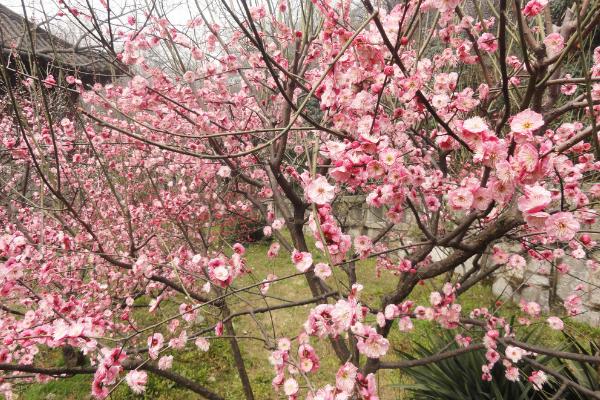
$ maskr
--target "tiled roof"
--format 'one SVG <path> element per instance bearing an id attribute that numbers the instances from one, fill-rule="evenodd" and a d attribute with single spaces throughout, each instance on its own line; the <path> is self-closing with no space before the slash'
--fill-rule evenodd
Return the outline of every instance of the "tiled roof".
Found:
<path id="1" fill-rule="evenodd" d="M 107 55 L 97 51 L 80 49 L 76 49 L 74 45 L 55 36 L 45 30 L 30 23 L 31 30 L 35 44 L 34 48 L 37 57 L 62 69 L 100 76 L 105 75 L 110 75 L 111 70 Z M 23 56 L 31 55 L 31 47 L 25 18 L 0 3 L 0 41 L 2 52 L 7 53 L 15 49 Z"/>

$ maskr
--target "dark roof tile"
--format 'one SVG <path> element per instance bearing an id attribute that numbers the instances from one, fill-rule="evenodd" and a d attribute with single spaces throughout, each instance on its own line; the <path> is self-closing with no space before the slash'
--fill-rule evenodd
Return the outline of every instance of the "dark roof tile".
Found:
<path id="1" fill-rule="evenodd" d="M 35 44 L 34 49 L 37 57 L 46 61 L 59 68 L 98 76 L 111 74 L 112 69 L 107 54 L 89 49 L 76 49 L 74 45 L 59 38 L 47 31 L 30 23 Z M 32 51 L 24 17 L 0 4 L 0 42 L 3 52 L 7 53 L 15 49 L 23 56 L 31 54 Z"/>

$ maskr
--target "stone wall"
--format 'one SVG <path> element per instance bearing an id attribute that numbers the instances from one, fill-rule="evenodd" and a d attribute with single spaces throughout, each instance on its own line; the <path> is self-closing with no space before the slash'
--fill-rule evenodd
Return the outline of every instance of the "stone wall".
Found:
<path id="1" fill-rule="evenodd" d="M 385 228 L 387 224 L 384 218 L 385 209 L 381 208 L 368 207 L 366 203 L 366 196 L 362 195 L 355 195 L 353 196 L 344 196 L 336 200 L 334 204 L 334 213 L 341 228 L 353 237 L 361 235 L 367 235 L 372 238 L 382 231 L 381 230 Z"/>
<path id="2" fill-rule="evenodd" d="M 540 304 L 544 313 L 556 312 L 561 315 L 564 311 L 563 303 L 566 297 L 573 293 L 576 287 L 582 283 L 585 287 L 582 297 L 584 306 L 582 314 L 574 317 L 577 321 L 585 322 L 593 326 L 600 326 L 600 271 L 594 272 L 589 269 L 584 262 L 569 257 L 563 261 L 571 266 L 568 274 L 562 274 L 552 269 L 549 263 L 536 260 L 528 256 L 525 270 L 513 270 L 503 267 L 494 273 L 492 280 L 492 290 L 494 295 L 504 300 L 510 300 L 518 304 L 522 299 L 526 301 L 534 301 Z M 363 234 L 374 237 L 386 227 L 387 223 L 384 218 L 384 208 L 377 209 L 366 205 L 365 196 L 346 196 L 337 200 L 334 206 L 339 223 L 353 238 Z M 435 248 L 432 253 L 432 260 L 436 261 L 445 258 L 449 253 L 449 249 Z M 463 274 L 472 267 L 472 258 L 455 270 L 458 275 Z M 409 231 L 415 227 L 408 221 L 400 227 L 395 227 L 396 230 Z M 512 249 L 505 249 L 510 253 L 520 252 L 520 246 Z"/>
<path id="3" fill-rule="evenodd" d="M 549 263 L 536 260 L 528 256 L 526 267 L 522 270 L 512 270 L 504 266 L 495 272 L 492 278 L 492 290 L 494 295 L 504 300 L 510 300 L 518 304 L 522 299 L 526 301 L 534 301 L 540 304 L 544 313 L 555 312 L 561 315 L 564 311 L 563 303 L 566 297 L 573 293 L 576 286 L 582 284 L 586 287 L 582 295 L 584 306 L 584 312 L 573 318 L 594 326 L 600 326 L 600 270 L 594 273 L 586 266 L 584 261 L 575 260 L 569 256 L 563 261 L 571 266 L 568 274 L 562 274 L 552 269 Z M 368 206 L 364 195 L 338 197 L 333 205 L 336 217 L 342 229 L 354 238 L 359 235 L 367 235 L 372 238 L 378 235 L 387 225 L 384 208 L 374 208 Z M 411 236 L 418 233 L 418 228 L 412 224 L 408 214 L 406 222 L 400 225 L 396 225 L 391 233 L 392 241 L 394 236 Z M 435 248 L 432 253 L 432 260 L 436 261 L 445 258 L 451 250 L 442 248 Z M 472 267 L 473 257 L 455 270 L 457 275 L 463 274 Z M 504 248 L 508 253 L 521 253 L 518 246 L 514 248 Z M 486 257 L 482 257 L 482 267 L 486 268 L 484 262 Z M 396 243 L 387 243 L 392 248 Z"/>
<path id="4" fill-rule="evenodd" d="M 559 314 L 564 312 L 564 300 L 573 293 L 578 285 L 583 285 L 583 290 L 576 292 L 583 298 L 583 312 L 573 318 L 578 321 L 585 322 L 596 327 L 600 326 L 600 271 L 593 272 L 586 266 L 585 262 L 568 257 L 562 261 L 569 266 L 569 273 L 561 273 L 552 268 L 550 263 L 528 258 L 524 270 L 515 269 L 511 270 L 504 267 L 495 274 L 492 289 L 495 296 L 518 303 L 522 300 L 527 301 L 534 301 L 540 304 L 544 313 L 555 312 Z"/>

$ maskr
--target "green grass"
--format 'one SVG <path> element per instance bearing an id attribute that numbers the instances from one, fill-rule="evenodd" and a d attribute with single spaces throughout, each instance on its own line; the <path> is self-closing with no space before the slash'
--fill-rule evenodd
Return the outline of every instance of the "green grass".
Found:
<path id="1" fill-rule="evenodd" d="M 17 387 L 16 393 L 19 393 L 19 398 L 28 399 L 45 399 L 49 400 L 54 399 L 64 399 L 68 400 L 85 399 L 90 398 L 90 382 L 89 377 L 80 375 L 69 378 L 49 381 L 48 383 L 27 385 L 26 387 Z"/>
<path id="2" fill-rule="evenodd" d="M 184 351 L 175 353 L 173 370 L 178 373 L 214 390 L 228 399 L 243 399 L 243 391 L 232 358 L 228 342 L 224 340 L 211 340 L 211 349 L 208 353 L 199 352 L 192 344 Z M 237 334 L 258 336 L 257 322 L 262 324 L 270 335 L 293 337 L 299 333 L 312 304 L 291 309 L 286 309 L 255 315 L 256 320 L 249 316 L 237 318 L 234 323 Z M 40 400 L 61 399 L 70 400 L 89 399 L 91 376 L 75 376 L 70 378 L 52 381 L 42 384 L 21 384 L 16 391 L 21 399 Z M 271 386 L 273 370 L 267 359 L 269 352 L 260 341 L 240 338 L 240 345 L 257 399 L 278 399 Z M 242 287 L 261 281 L 271 272 L 280 277 L 296 272 L 287 254 L 282 250 L 278 258 L 270 259 L 265 256 L 270 244 L 262 242 L 248 246 L 246 258 L 252 273 L 236 281 L 236 287 Z M 360 300 L 374 307 L 379 307 L 381 295 L 392 290 L 398 279 L 384 271 L 380 277 L 376 277 L 374 260 L 365 260 L 357 264 L 358 281 L 365 286 Z M 179 389 L 169 381 L 150 375 L 147 391 L 142 395 L 134 395 L 123 383 L 113 394 L 112 398 L 129 400 L 140 399 L 178 400 L 201 398 L 188 391 Z M 431 322 L 415 321 L 414 332 L 402 333 L 394 326 L 389 339 L 393 349 L 408 352 L 412 352 L 415 343 L 425 344 L 432 327 Z M 311 340 L 321 359 L 321 369 L 310 378 L 316 387 L 333 382 L 339 364 L 327 341 Z M 272 284 L 267 295 L 292 301 L 312 297 L 303 275 L 288 280 Z M 406 398 L 399 384 L 411 383 L 401 372 L 385 370 L 378 375 L 381 399 Z M 466 293 L 458 300 L 466 313 L 476 307 L 494 308 L 495 300 L 488 285 L 478 285 Z M 142 309 L 134 315 L 140 326 L 174 314 L 178 308 L 176 302 L 166 302 L 152 319 Z M 441 286 L 443 280 L 435 280 L 423 286 L 417 286 L 410 298 L 418 304 L 427 304 L 430 291 Z M 265 306 L 265 299 L 258 295 L 244 295 L 242 300 L 236 298 L 231 307 L 233 311 Z M 568 322 L 569 329 L 580 337 L 600 335 L 600 329 L 595 329 L 583 324 Z M 546 344 L 559 345 L 562 339 L 559 333 L 548 330 L 544 340 Z M 502 306 L 500 315 L 509 316 L 520 311 L 516 305 L 508 303 Z M 60 354 L 49 352 L 44 365 L 61 365 Z M 337 268 L 333 272 L 341 278 L 345 277 L 343 271 Z M 317 251 L 313 251 L 316 261 L 324 261 Z M 396 352 L 391 350 L 386 358 L 393 359 Z M 339 289 L 330 277 L 329 284 L 335 289 Z M 277 304 L 280 300 L 268 299 L 269 304 Z"/>

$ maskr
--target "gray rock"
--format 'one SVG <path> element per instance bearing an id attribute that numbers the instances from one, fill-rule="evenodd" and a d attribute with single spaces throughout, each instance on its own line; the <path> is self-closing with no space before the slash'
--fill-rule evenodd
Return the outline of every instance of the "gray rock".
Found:
<path id="1" fill-rule="evenodd" d="M 523 269 L 519 268 L 504 268 L 503 271 L 506 277 L 507 277 L 513 281 L 520 282 L 522 282 L 525 276 L 525 272 Z"/>
<path id="2" fill-rule="evenodd" d="M 595 327 L 600 327 L 600 311 L 592 310 L 591 310 L 584 314 L 581 314 L 582 319 L 583 317 L 583 322 Z"/>
<path id="3" fill-rule="evenodd" d="M 509 299 L 513 297 L 514 291 L 508 280 L 502 277 L 498 277 L 500 278 L 496 279 L 492 286 L 492 292 L 494 296 L 499 297 L 503 299 Z"/>
<path id="4" fill-rule="evenodd" d="M 541 290 L 539 287 L 531 286 L 526 286 L 528 287 L 524 287 L 520 290 L 521 298 L 529 302 L 538 302 L 540 296 Z"/>
<path id="5" fill-rule="evenodd" d="M 527 280 L 526 279 L 527 284 L 534 286 L 549 287 L 550 285 L 550 281 L 548 276 L 547 276 L 535 274 L 534 275 L 530 275 Z"/>

